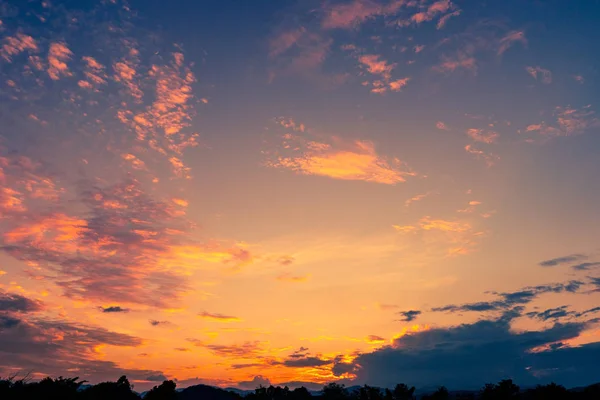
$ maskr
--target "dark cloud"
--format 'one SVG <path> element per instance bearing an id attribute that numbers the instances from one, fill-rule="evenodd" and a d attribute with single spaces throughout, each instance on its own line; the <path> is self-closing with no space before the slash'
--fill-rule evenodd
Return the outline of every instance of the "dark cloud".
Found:
<path id="1" fill-rule="evenodd" d="M 33 312 L 41 310 L 42 306 L 40 302 L 33 300 L 17 294 L 9 293 L 4 292 L 0 290 L 0 312 L 23 313 Z"/>
<path id="2" fill-rule="evenodd" d="M 325 360 L 318 357 L 310 356 L 300 358 L 294 358 L 283 361 L 282 365 L 289 367 L 297 368 L 310 367 L 318 367 L 331 364 L 333 362 L 330 360 Z"/>
<path id="3" fill-rule="evenodd" d="M 400 315 L 404 317 L 400 320 L 402 321 L 409 322 L 414 320 L 423 312 L 416 310 L 410 310 L 408 311 L 404 311 L 396 313 Z"/>
<path id="4" fill-rule="evenodd" d="M 587 258 L 587 256 L 582 254 L 572 254 L 570 255 L 556 258 L 543 261 L 540 262 L 539 265 L 545 267 L 551 267 L 556 266 L 567 263 L 571 263 L 577 261 L 582 260 Z"/>
<path id="5" fill-rule="evenodd" d="M 6 315 L 0 315 L 0 332 L 4 329 L 8 329 L 13 327 L 20 323 L 21 321 L 20 319 L 16 318 Z"/>
<path id="6" fill-rule="evenodd" d="M 536 318 L 544 321 L 551 320 L 556 320 L 567 317 L 572 316 L 577 316 L 577 313 L 568 310 L 568 306 L 561 306 L 556 308 L 548 309 L 542 312 L 537 312 L 535 311 L 527 313 L 526 315 L 531 318 Z"/>
<path id="7" fill-rule="evenodd" d="M 256 375 L 252 380 L 248 381 L 241 381 L 237 383 L 237 385 L 240 389 L 244 389 L 251 390 L 258 388 L 260 386 L 267 387 L 271 385 L 271 383 L 269 379 L 261 375 Z"/>
<path id="8" fill-rule="evenodd" d="M 161 326 L 172 325 L 171 322 L 167 321 L 151 320 L 149 320 L 149 323 L 153 326 Z"/>
<path id="9" fill-rule="evenodd" d="M 103 308 L 105 307 L 100 307 L 103 313 L 126 313 L 130 311 L 129 309 L 120 307 L 121 306 L 110 306 L 110 307 Z"/>
<path id="10" fill-rule="evenodd" d="M 352 371 L 356 374 L 355 384 L 367 384 L 391 388 L 396 382 L 407 382 L 418 387 L 440 384 L 450 385 L 450 389 L 463 388 L 478 388 L 487 382 L 495 382 L 508 376 L 525 386 L 556 380 L 570 386 L 593 383 L 600 372 L 597 360 L 600 355 L 600 344 L 585 345 L 575 348 L 563 346 L 549 346 L 577 337 L 587 327 L 586 323 L 555 324 L 552 328 L 542 331 L 516 332 L 511 330 L 509 318 L 502 318 L 497 320 L 487 320 L 446 328 L 439 328 L 408 334 L 395 340 L 392 345 L 358 356 L 352 367 L 348 365 L 337 366 L 336 373 Z M 529 351 L 547 345 L 549 350 L 538 352 Z"/>
<path id="11" fill-rule="evenodd" d="M 596 277 L 590 277 L 590 283 L 595 286 L 596 286 L 596 289 L 593 291 L 600 291 L 600 277 L 594 278 Z"/>
<path id="12" fill-rule="evenodd" d="M 110 361 L 98 360 L 96 348 L 101 345 L 123 347 L 137 347 L 143 344 L 143 339 L 129 335 L 110 331 L 103 328 L 52 320 L 46 320 L 37 318 L 29 320 L 19 320 L 9 317 L 2 317 L 0 321 L 0 376 L 10 371 L 21 370 L 41 372 L 48 375 L 57 376 L 64 374 L 68 370 L 84 379 L 94 382 L 111 379 L 116 376 L 127 375 L 130 379 L 143 380 L 148 376 L 161 374 L 161 371 L 125 369 Z"/>
<path id="13" fill-rule="evenodd" d="M 448 305 L 440 307 L 435 307 L 430 310 L 434 312 L 483 312 L 507 310 L 515 306 L 527 304 L 531 302 L 539 296 L 548 293 L 562 293 L 567 292 L 572 293 L 576 293 L 584 283 L 580 281 L 573 280 L 565 283 L 561 283 L 535 286 L 531 287 L 527 287 L 521 290 L 513 292 L 503 293 L 492 292 L 492 294 L 499 296 L 498 300 L 469 303 L 458 305 Z"/>
<path id="14" fill-rule="evenodd" d="M 165 375 L 161 374 L 156 374 L 158 375 L 151 375 L 145 378 L 146 381 L 161 382 L 168 380 L 168 379 Z"/>
<path id="15" fill-rule="evenodd" d="M 586 262 L 588 263 L 583 263 L 571 266 L 572 269 L 580 271 L 584 270 L 588 270 L 598 266 L 600 266 L 600 262 Z"/>

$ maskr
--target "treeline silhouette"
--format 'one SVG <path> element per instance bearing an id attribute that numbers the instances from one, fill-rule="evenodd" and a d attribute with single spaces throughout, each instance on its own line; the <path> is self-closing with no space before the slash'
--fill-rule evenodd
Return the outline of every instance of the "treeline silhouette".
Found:
<path id="1" fill-rule="evenodd" d="M 236 392 L 205 385 L 198 385 L 178 390 L 174 381 L 168 380 L 139 395 L 124 375 L 115 382 L 105 382 L 94 385 L 88 385 L 78 378 L 48 378 L 35 382 L 28 379 L 17 379 L 13 378 L 0 379 L 0 400 L 176 400 L 250 400 L 423 400 L 504 400 L 508 399 L 537 400 L 571 399 L 578 400 L 600 400 L 600 383 L 583 388 L 568 390 L 564 387 L 553 383 L 523 390 L 511 380 L 503 380 L 496 384 L 486 384 L 480 391 L 448 391 L 444 386 L 429 394 L 415 395 L 415 388 L 402 384 L 397 384 L 393 390 L 367 386 L 347 388 L 343 385 L 332 383 L 325 385 L 320 393 L 314 395 L 304 387 L 291 390 L 287 387 L 260 387 L 244 396 Z"/>

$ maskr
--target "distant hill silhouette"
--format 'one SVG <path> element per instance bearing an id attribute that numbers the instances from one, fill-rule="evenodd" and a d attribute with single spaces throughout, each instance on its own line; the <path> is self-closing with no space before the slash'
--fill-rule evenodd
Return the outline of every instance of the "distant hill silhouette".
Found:
<path id="1" fill-rule="evenodd" d="M 391 389 L 368 386 L 355 386 L 347 388 L 335 383 L 326 384 L 320 392 L 312 393 L 304 387 L 291 390 L 287 387 L 260 387 L 251 392 L 235 388 L 224 389 L 206 385 L 197 385 L 177 390 L 176 382 L 168 380 L 141 394 L 136 393 L 126 377 L 122 376 L 115 382 L 106 382 L 90 385 L 76 378 L 48 378 L 35 382 L 24 379 L 18 380 L 14 378 L 0 379 L 0 400 L 219 400 L 402 400 L 579 400 L 600 400 L 600 383 L 568 390 L 562 386 L 553 383 L 523 390 L 510 380 L 504 380 L 496 384 L 487 384 L 478 391 L 449 391 L 443 386 L 427 393 L 417 394 L 414 388 L 401 383 Z"/>

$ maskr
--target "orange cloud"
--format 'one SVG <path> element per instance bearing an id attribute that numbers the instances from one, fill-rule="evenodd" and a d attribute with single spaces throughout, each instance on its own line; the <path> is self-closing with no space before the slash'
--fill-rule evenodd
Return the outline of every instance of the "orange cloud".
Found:
<path id="1" fill-rule="evenodd" d="M 414 173 L 403 169 L 403 164 L 399 159 L 387 160 L 377 153 L 372 142 L 357 140 L 347 140 L 332 136 L 329 142 L 311 141 L 288 133 L 284 137 L 283 149 L 292 155 L 276 155 L 274 160 L 270 160 L 265 164 L 271 167 L 289 169 L 301 174 L 323 176 L 343 180 L 358 180 L 392 185 L 406 180 L 406 177 L 415 175 Z"/>
<path id="2" fill-rule="evenodd" d="M 218 313 L 210 313 L 205 311 L 197 315 L 201 318 L 206 319 L 223 322 L 240 322 L 241 320 L 240 318 L 232 316 L 220 314 Z"/>
<path id="3" fill-rule="evenodd" d="M 306 282 L 310 277 L 310 275 L 300 276 L 295 276 L 288 273 L 284 274 L 278 275 L 276 279 L 279 281 L 288 282 L 296 282 L 294 283 Z"/>
<path id="4" fill-rule="evenodd" d="M 432 194 L 431 192 L 427 192 L 427 193 L 417 195 L 410 198 L 405 201 L 405 206 L 407 207 L 411 205 L 412 203 L 420 201 Z"/>
<path id="5" fill-rule="evenodd" d="M 73 54 L 66 44 L 62 42 L 55 42 L 50 44 L 48 55 L 48 64 L 49 62 L 48 74 L 52 80 L 59 80 L 61 75 L 68 77 L 72 75 L 68 67 L 67 63 L 71 58 Z"/>
<path id="6" fill-rule="evenodd" d="M 428 215 L 419 220 L 417 224 L 401 226 L 397 225 L 393 226 L 396 231 L 404 235 L 414 236 L 428 247 L 435 252 L 444 251 L 446 256 L 450 256 L 466 254 L 470 253 L 475 250 L 481 238 L 485 236 L 484 232 L 479 231 L 474 228 L 471 222 L 461 219 L 445 220 L 447 219 L 434 219 Z"/>
<path id="7" fill-rule="evenodd" d="M 488 144 L 495 143 L 500 135 L 497 132 L 480 129 L 471 128 L 467 130 L 467 135 L 476 142 L 479 142 Z"/>
<path id="8" fill-rule="evenodd" d="M 0 57 L 4 59 L 5 61 L 10 62 L 12 61 L 12 57 L 26 51 L 33 52 L 37 52 L 38 50 L 37 42 L 31 36 L 20 33 L 18 33 L 14 36 L 9 36 L 4 39 L 4 43 L 0 49 Z"/>
<path id="9" fill-rule="evenodd" d="M 389 64 L 386 60 L 382 60 L 379 55 L 369 54 L 371 55 L 365 55 L 359 56 L 358 60 L 367 70 L 371 74 L 380 76 L 382 78 L 371 82 L 365 82 L 366 85 L 372 84 L 371 92 L 380 94 L 385 93 L 388 89 L 392 91 L 398 92 L 407 84 L 410 79 L 408 77 L 392 81 L 391 80 L 391 73 L 397 64 Z"/>
<path id="10" fill-rule="evenodd" d="M 482 150 L 476 148 L 472 145 L 465 145 L 465 151 L 473 155 L 478 159 L 484 160 L 488 167 L 492 166 L 501 158 L 493 153 L 489 153 Z"/>

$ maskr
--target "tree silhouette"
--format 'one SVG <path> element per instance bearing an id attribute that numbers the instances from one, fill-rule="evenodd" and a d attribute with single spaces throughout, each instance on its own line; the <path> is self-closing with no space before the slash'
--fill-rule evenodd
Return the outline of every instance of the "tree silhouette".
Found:
<path id="1" fill-rule="evenodd" d="M 394 400 L 412 400 L 414 397 L 415 387 L 410 387 L 410 388 L 405 384 L 397 384 L 392 392 Z"/>
<path id="2" fill-rule="evenodd" d="M 177 399 L 176 384 L 173 380 L 166 380 L 160 386 L 155 386 L 144 396 L 144 400 L 173 400 Z"/>
<path id="3" fill-rule="evenodd" d="M 515 385 L 511 379 L 506 379 L 501 381 L 497 384 L 486 384 L 481 392 L 481 400 L 504 400 L 515 399 L 519 397 L 520 391 L 519 386 Z"/>
<path id="4" fill-rule="evenodd" d="M 339 384 L 335 383 L 331 383 L 324 386 L 322 393 L 322 400 L 344 400 L 348 398 L 348 394 L 346 389 L 344 385 Z"/>

